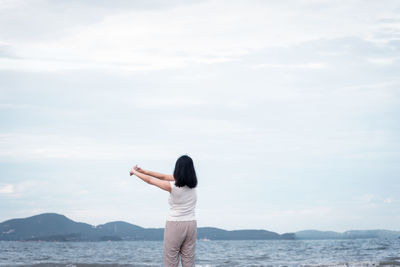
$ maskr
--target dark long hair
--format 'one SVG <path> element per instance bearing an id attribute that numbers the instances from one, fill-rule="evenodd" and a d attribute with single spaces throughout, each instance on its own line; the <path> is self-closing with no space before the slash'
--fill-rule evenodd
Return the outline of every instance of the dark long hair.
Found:
<path id="1" fill-rule="evenodd" d="M 195 188 L 197 185 L 197 178 L 192 159 L 187 155 L 183 155 L 177 159 L 173 175 L 175 180 L 175 185 L 178 187 L 188 186 L 190 188 Z"/>

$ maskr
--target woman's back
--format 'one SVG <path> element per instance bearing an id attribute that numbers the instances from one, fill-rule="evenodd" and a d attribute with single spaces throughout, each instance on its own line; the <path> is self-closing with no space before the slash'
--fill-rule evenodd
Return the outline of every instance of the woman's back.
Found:
<path id="1" fill-rule="evenodd" d="M 196 188 L 190 188 L 187 186 L 177 187 L 173 181 L 171 181 L 171 192 L 168 200 L 170 207 L 169 213 L 167 219 L 169 221 L 186 221 L 195 220 L 195 208 L 197 201 L 197 193 Z"/>

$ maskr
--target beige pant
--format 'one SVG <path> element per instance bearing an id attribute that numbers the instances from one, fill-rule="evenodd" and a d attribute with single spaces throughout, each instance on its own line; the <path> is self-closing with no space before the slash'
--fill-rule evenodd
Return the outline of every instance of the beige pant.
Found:
<path id="1" fill-rule="evenodd" d="M 182 267 L 193 267 L 195 259 L 195 251 L 197 231 L 197 223 L 196 219 L 191 221 L 166 221 L 166 224 L 164 234 L 164 267 L 177 267 L 179 264 L 179 255 L 181 258 Z"/>

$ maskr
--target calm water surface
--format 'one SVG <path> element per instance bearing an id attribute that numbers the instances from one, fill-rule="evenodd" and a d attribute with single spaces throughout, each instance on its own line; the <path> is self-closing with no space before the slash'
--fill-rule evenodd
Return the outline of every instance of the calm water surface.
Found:
<path id="1" fill-rule="evenodd" d="M 358 239 L 356 240 L 326 240 L 302 241 L 198 241 L 196 249 L 196 267 L 236 266 L 252 267 L 259 266 L 400 266 L 400 239 Z M 0 266 L 47 266 L 51 267 L 60 266 L 76 267 L 105 266 L 162 266 L 163 241 L 130 241 L 108 242 L 30 242 L 0 241 Z"/>

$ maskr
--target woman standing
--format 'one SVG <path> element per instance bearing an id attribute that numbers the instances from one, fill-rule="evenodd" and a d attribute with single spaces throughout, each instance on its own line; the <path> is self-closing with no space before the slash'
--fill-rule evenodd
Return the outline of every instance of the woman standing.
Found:
<path id="1" fill-rule="evenodd" d="M 176 162 L 173 175 L 159 173 L 142 169 L 136 165 L 130 171 L 130 175 L 135 175 L 144 181 L 150 184 L 158 187 L 170 193 L 169 199 L 170 209 L 166 222 L 164 233 L 164 267 L 177 267 L 179 264 L 179 257 L 181 257 L 182 267 L 190 267 L 194 266 L 196 240 L 197 232 L 197 222 L 195 216 L 195 208 L 197 200 L 196 185 L 197 187 L 197 178 L 192 159 L 186 155 L 182 155 Z"/>

